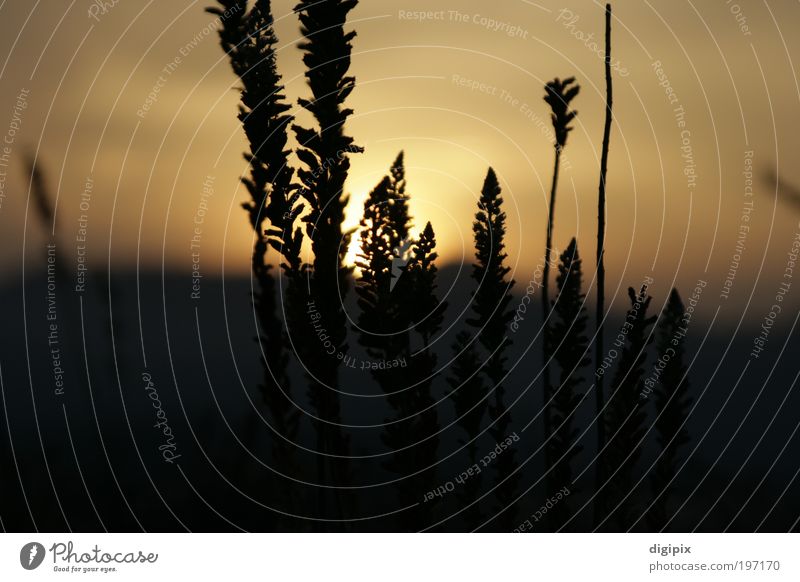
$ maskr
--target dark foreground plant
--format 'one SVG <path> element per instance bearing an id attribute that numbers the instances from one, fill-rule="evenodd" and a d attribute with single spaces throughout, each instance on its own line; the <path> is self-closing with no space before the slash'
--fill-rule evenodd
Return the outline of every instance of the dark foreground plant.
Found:
<path id="1" fill-rule="evenodd" d="M 555 134 L 554 150 L 555 154 L 546 233 L 545 258 L 543 270 L 542 285 L 542 324 L 546 329 L 550 312 L 549 287 L 550 266 L 557 190 L 561 157 L 561 153 L 566 144 L 568 135 L 572 129 L 571 124 L 578 112 L 569 109 L 570 103 L 580 91 L 580 85 L 574 84 L 575 78 L 571 77 L 561 81 L 558 77 L 551 81 L 545 86 L 546 95 L 544 99 L 551 109 L 551 119 Z M 543 363 L 543 400 L 545 407 L 550 400 L 552 393 L 549 364 L 550 354 L 545 343 L 543 343 L 542 359 Z M 545 440 L 550 436 L 550 418 L 546 409 L 544 413 L 545 433 Z M 549 450 L 545 455 L 548 460 L 547 465 L 549 465 Z"/>
<path id="2" fill-rule="evenodd" d="M 289 476 L 296 476 L 295 442 L 299 423 L 299 411 L 294 402 L 288 370 L 290 353 L 287 348 L 289 341 L 277 303 L 280 295 L 268 256 L 270 247 L 280 255 L 281 269 L 288 279 L 287 314 L 289 322 L 301 318 L 302 300 L 296 297 L 300 287 L 302 231 L 294 228 L 295 218 L 304 210 L 297 200 L 292 181 L 294 169 L 288 164 L 287 129 L 292 120 L 276 65 L 275 46 L 278 41 L 274 33 L 270 2 L 266 0 L 256 0 L 249 12 L 245 1 L 219 0 L 220 7 L 207 10 L 219 16 L 222 26 L 219 33 L 222 48 L 227 53 L 233 70 L 241 82 L 241 102 L 238 114 L 250 147 L 244 158 L 249 162 L 250 174 L 242 179 L 251 199 L 243 204 L 255 236 L 251 264 L 257 288 L 253 295 L 254 308 L 260 329 L 259 340 L 264 368 L 264 383 L 259 387 L 271 417 L 270 424 L 274 433 L 272 451 L 277 471 Z M 285 503 L 291 503 L 291 495 L 283 495 Z M 289 488 L 284 486 L 277 489 L 288 493 Z"/>
<path id="3" fill-rule="evenodd" d="M 596 333 L 595 342 L 595 365 L 599 366 L 604 356 L 605 279 L 604 253 L 605 237 L 606 185 L 613 100 L 611 69 L 611 5 L 606 3 L 605 18 L 605 52 L 606 110 L 602 147 L 598 201 L 598 223 L 596 256 L 597 272 Z M 597 450 L 601 451 L 606 443 L 605 422 L 603 417 L 604 403 L 604 378 L 601 376 L 596 379 L 595 386 L 596 409 L 595 407 L 598 446 Z M 595 524 L 600 521 L 605 503 L 602 487 L 605 480 L 603 463 L 596 463 L 596 497 Z"/>
<path id="4" fill-rule="evenodd" d="M 408 356 L 409 336 L 406 330 L 408 324 L 403 303 L 408 301 L 408 297 L 393 292 L 402 262 L 400 247 L 408 241 L 410 221 L 402 151 L 393 164 L 390 172 L 370 193 L 364 205 L 364 210 L 360 225 L 360 250 L 357 263 L 360 272 L 356 287 L 360 312 L 358 322 L 359 340 L 370 356 L 378 360 L 391 361 L 403 355 Z M 374 370 L 373 375 L 383 388 L 400 374 L 400 370 Z"/>
<path id="5" fill-rule="evenodd" d="M 449 396 L 454 405 L 457 425 L 464 431 L 466 437 L 458 442 L 465 446 L 470 468 L 474 467 L 478 460 L 478 442 L 483 417 L 485 413 L 486 385 L 481 374 L 483 362 L 475 346 L 475 341 L 469 332 L 463 331 L 458 334 L 452 347 L 453 355 L 448 382 L 451 389 Z M 465 481 L 462 487 L 457 488 L 456 496 L 462 508 L 466 508 L 463 513 L 467 528 L 473 530 L 483 522 L 483 515 L 480 506 L 477 502 L 482 480 L 481 473 L 477 473 Z"/>
<path id="6" fill-rule="evenodd" d="M 355 77 L 348 76 L 354 31 L 344 32 L 348 13 L 357 5 L 357 0 L 303 0 L 295 8 L 301 23 L 301 32 L 305 39 L 298 47 L 304 52 L 305 76 L 313 98 L 299 100 L 300 105 L 311 114 L 316 123 L 314 128 L 292 125 L 300 146 L 296 153 L 305 166 L 297 172 L 303 187 L 300 191 L 309 204 L 309 212 L 304 218 L 313 256 L 313 264 L 308 266 L 308 286 L 310 295 L 336 352 L 347 353 L 347 324 L 342 301 L 347 295 L 351 270 L 344 263 L 351 233 L 343 230 L 344 213 L 349 197 L 343 192 L 350 166 L 350 155 L 364 151 L 345 132 L 345 124 L 352 111 L 343 105 L 355 87 Z M 341 428 L 341 405 L 338 391 L 338 372 L 341 360 L 328 354 L 320 342 L 311 342 L 308 354 L 303 354 L 310 382 L 309 397 L 318 419 L 314 424 L 317 434 L 318 474 L 319 482 L 345 486 L 350 482 L 349 438 Z M 339 492 L 333 500 L 342 518 L 353 511 L 354 496 Z"/>
<path id="7" fill-rule="evenodd" d="M 678 463 L 680 449 L 689 442 L 689 436 L 685 424 L 691 402 L 687 377 L 688 372 L 684 362 L 685 350 L 684 346 L 685 326 L 683 322 L 685 313 L 684 306 L 676 289 L 673 289 L 658 326 L 657 348 L 660 362 L 666 362 L 659 377 L 660 385 L 655 387 L 653 394 L 656 413 L 655 425 L 659 449 L 659 455 L 650 476 L 650 483 L 654 501 L 647 514 L 648 525 L 651 531 L 663 531 L 668 525 L 671 516 L 670 507 L 675 488 L 673 482 L 679 468 Z"/>
<path id="8" fill-rule="evenodd" d="M 506 354 L 510 342 L 506 331 L 514 313 L 509 308 L 514 281 L 506 279 L 511 269 L 504 264 L 507 256 L 505 252 L 506 216 L 502 208 L 501 189 L 494 170 L 490 168 L 485 179 L 473 225 L 476 251 L 476 261 L 473 267 L 472 279 L 478 284 L 473 296 L 472 308 L 475 316 L 466 321 L 476 332 L 477 336 L 487 355 L 487 360 L 483 370 L 493 393 L 488 409 L 492 424 L 489 432 L 498 444 L 509 436 L 511 418 L 505 402 Z M 511 531 L 515 524 L 515 491 L 519 476 L 515 472 L 517 463 L 513 448 L 506 451 L 492 462 L 495 474 L 496 517 L 494 526 L 503 531 Z"/>
<path id="9" fill-rule="evenodd" d="M 388 398 L 396 416 L 384 429 L 383 440 L 394 453 L 385 468 L 403 477 L 398 482 L 399 497 L 402 506 L 412 506 L 399 515 L 402 530 L 418 531 L 430 525 L 430 506 L 420 503 L 424 496 L 436 486 L 436 471 L 439 427 L 437 411 L 432 393 L 432 384 L 437 374 L 436 366 L 437 358 L 431 348 L 433 338 L 440 331 L 445 305 L 437 297 L 436 239 L 431 223 L 427 223 L 418 240 L 414 243 L 408 263 L 393 292 L 399 296 L 398 306 L 403 314 L 400 319 L 406 322 L 413 331 L 414 346 L 406 368 L 397 376 L 405 382 Z"/>
<path id="10" fill-rule="evenodd" d="M 546 331 L 547 348 L 560 369 L 559 385 L 553 394 L 553 400 L 548 412 L 552 431 L 546 445 L 550 461 L 547 491 L 552 492 L 567 487 L 574 492 L 571 460 L 583 449 L 578 443 L 579 429 L 575 426 L 574 415 L 583 398 L 578 390 L 584 381 L 580 371 L 591 361 L 588 357 L 589 343 L 586 335 L 587 321 L 584 296 L 581 290 L 582 284 L 581 260 L 574 237 L 565 251 L 561 254 L 557 281 L 558 295 L 553 305 L 553 321 Z M 556 505 L 548 516 L 551 529 L 557 530 L 565 524 L 569 516 L 569 509 L 566 500 Z"/>
<path id="11" fill-rule="evenodd" d="M 635 492 L 634 470 L 641 455 L 641 445 L 645 431 L 646 415 L 639 398 L 643 388 L 644 364 L 647 358 L 647 348 L 653 340 L 650 328 L 657 318 L 646 314 L 652 299 L 647 293 L 646 284 L 637 295 L 632 287 L 627 290 L 632 305 L 627 313 L 623 329 L 628 330 L 609 396 L 605 418 L 608 440 L 606 448 L 601 457 L 607 479 L 605 484 L 607 505 L 604 528 L 624 532 L 633 524 Z"/>

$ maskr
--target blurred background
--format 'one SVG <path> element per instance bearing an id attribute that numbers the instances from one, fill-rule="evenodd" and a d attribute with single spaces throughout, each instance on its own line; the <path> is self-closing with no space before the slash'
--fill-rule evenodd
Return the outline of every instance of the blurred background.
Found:
<path id="1" fill-rule="evenodd" d="M 167 3 L 121 1 L 103 10 L 91 2 L 5 4 L 0 109 L 9 124 L 20 92 L 29 91 L 10 157 L 0 217 L 7 241 L 0 250 L 0 260 L 14 269 L 43 246 L 41 233 L 31 227 L 26 170 L 19 162 L 23 152 L 31 152 L 45 165 L 57 202 L 57 225 L 63 237 L 61 256 L 74 255 L 79 216 L 89 216 L 86 260 L 93 265 L 144 265 L 184 272 L 192 269 L 190 242 L 205 180 L 211 175 L 215 190 L 203 225 L 202 272 L 246 274 L 252 237 L 238 204 L 247 198 L 237 179 L 246 172 L 233 76 L 217 43 L 215 17 L 202 11 L 206 3 L 180 0 Z M 418 230 L 429 218 L 437 229 L 442 258 L 457 263 L 471 256 L 471 214 L 487 166 L 495 167 L 504 188 L 509 216 L 509 250 L 516 280 L 528 280 L 542 257 L 552 151 L 548 108 L 542 99 L 544 83 L 554 77 L 575 76 L 583 89 L 573 106 L 580 112 L 567 148 L 554 239 L 559 250 L 576 234 L 593 255 L 597 209 L 596 198 L 604 97 L 603 65 L 595 49 L 602 46 L 603 5 L 596 2 L 461 2 L 451 7 L 411 0 L 400 2 L 361 2 L 351 14 L 356 33 L 352 70 L 359 84 L 350 101 L 355 112 L 348 129 L 367 153 L 355 157 L 348 187 L 354 207 L 347 224 L 356 226 L 363 200 L 401 149 L 405 150 L 409 188 Z M 765 261 L 791 244 L 800 212 L 765 176 L 777 174 L 789 184 L 800 183 L 800 172 L 791 161 L 800 140 L 793 126 L 800 96 L 792 59 L 799 41 L 783 29 L 797 11 L 793 3 L 623 2 L 614 11 L 615 114 L 609 172 L 607 266 L 612 289 L 654 273 L 658 289 L 707 279 L 716 293 L 725 280 L 738 237 L 745 189 L 745 152 L 751 151 L 755 206 L 736 284 L 723 317 L 736 317 L 753 290 L 771 293 L 783 261 Z M 308 96 L 298 44 L 300 27 L 288 1 L 272 2 L 279 42 L 279 63 L 290 102 Z M 681 132 L 689 141 L 694 183 L 689 189 Z M 90 211 L 81 212 L 80 203 L 87 179 L 94 181 Z M 676 107 L 685 110 L 685 128 L 677 127 Z M 413 19 L 414 11 L 432 12 L 426 20 Z"/>

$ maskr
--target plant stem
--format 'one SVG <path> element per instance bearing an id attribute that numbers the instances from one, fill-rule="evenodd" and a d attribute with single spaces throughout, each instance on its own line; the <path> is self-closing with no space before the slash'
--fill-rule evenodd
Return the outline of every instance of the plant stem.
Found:
<path id="1" fill-rule="evenodd" d="M 605 272 L 604 261 L 606 194 L 606 179 L 612 115 L 611 41 L 611 5 L 606 3 L 605 24 L 605 67 L 606 89 L 606 111 L 602 151 L 598 203 L 597 267 L 597 296 L 596 313 L 595 363 L 598 367 L 602 360 L 604 351 L 603 330 L 605 291 Z M 602 450 L 605 444 L 605 437 L 603 415 L 604 396 L 603 391 L 603 376 L 598 376 L 596 383 L 596 415 L 598 446 L 598 453 Z M 602 463 L 598 460 L 596 472 L 596 492 L 598 496 L 595 508 L 595 521 L 597 521 L 602 501 L 600 491 L 604 481 L 604 470 Z"/>
<path id="2" fill-rule="evenodd" d="M 547 349 L 546 330 L 547 323 L 550 312 L 549 291 L 549 280 L 555 203 L 559 172 L 561 148 L 556 142 L 555 151 L 555 158 L 549 208 L 546 238 L 545 259 L 542 288 L 542 328 L 545 335 L 542 342 L 543 374 L 543 395 L 544 435 L 545 441 L 550 435 L 550 417 L 548 409 L 548 404 L 552 391 L 549 366 L 549 354 Z M 546 467 L 550 467 L 548 447 L 545 446 L 545 457 Z"/>

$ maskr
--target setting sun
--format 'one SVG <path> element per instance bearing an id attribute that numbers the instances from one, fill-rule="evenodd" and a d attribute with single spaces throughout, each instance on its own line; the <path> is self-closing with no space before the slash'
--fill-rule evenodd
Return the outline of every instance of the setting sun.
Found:
<path id="1" fill-rule="evenodd" d="M 0 69 L 0 265 L 0 529 L 11 532 L 271 532 L 268 539 L 204 543 L 194 564 L 163 538 L 143 538 L 162 562 L 120 564 L 120 580 L 208 576 L 317 580 L 595 578 L 734 559 L 739 551 L 703 538 L 697 561 L 658 542 L 666 532 L 795 531 L 800 527 L 800 389 L 800 285 L 792 285 L 800 244 L 799 86 L 800 2 L 598 2 L 594 0 L 216 0 L 33 2 L 0 0 L 0 44 L 7 54 Z M 635 536 L 619 546 L 563 541 L 561 561 L 546 536 L 515 548 L 509 533 L 611 532 Z M 0 580 L 40 567 L 45 546 L 15 535 L 4 543 Z M 375 532 L 497 533 L 471 547 L 468 539 L 400 542 Z M 344 532 L 367 535 L 344 552 L 315 536 Z M 282 553 L 280 532 L 315 532 Z M 750 562 L 781 558 L 768 539 Z M 82 549 L 55 570 L 77 572 Z M 560 568 L 541 574 L 539 562 Z"/>

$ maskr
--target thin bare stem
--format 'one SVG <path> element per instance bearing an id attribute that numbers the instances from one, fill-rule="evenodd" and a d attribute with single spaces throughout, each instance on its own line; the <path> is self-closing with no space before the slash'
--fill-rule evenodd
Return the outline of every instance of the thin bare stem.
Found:
<path id="1" fill-rule="evenodd" d="M 556 144 L 552 184 L 551 189 L 545 251 L 545 260 L 543 273 L 542 294 L 542 327 L 547 326 L 550 311 L 549 288 L 550 265 L 551 257 L 553 222 L 559 171 L 561 148 Z M 552 390 L 551 385 L 550 371 L 548 363 L 550 355 L 547 348 L 546 341 L 543 341 L 542 357 L 543 361 L 543 398 L 545 439 L 549 438 L 550 432 L 550 415 L 547 409 Z M 551 466 L 546 447 L 545 457 L 547 466 Z"/>
<path id="2" fill-rule="evenodd" d="M 603 327 L 605 311 L 605 278 L 604 255 L 605 232 L 606 194 L 606 181 L 612 114 L 611 40 L 611 18 L 612 12 L 611 5 L 607 3 L 605 17 L 605 67 L 606 89 L 606 111 L 600 173 L 598 204 L 597 265 L 597 294 L 596 315 L 595 364 L 598 365 L 602 361 L 604 349 Z M 596 419 L 598 443 L 598 452 L 602 450 L 605 444 L 604 424 L 602 415 L 604 402 L 603 383 L 603 377 L 599 375 L 596 379 Z M 602 462 L 598 461 L 596 469 L 596 491 L 600 492 L 604 479 L 604 473 Z M 602 505 L 601 495 L 598 493 L 595 516 L 597 522 Z"/>
<path id="3" fill-rule="evenodd" d="M 566 144 L 568 136 L 572 130 L 571 123 L 577 115 L 577 111 L 570 110 L 570 102 L 579 94 L 580 86 L 576 84 L 573 76 L 562 81 L 557 77 L 545 86 L 546 93 L 544 99 L 551 108 L 551 115 L 555 136 L 555 156 L 547 225 L 542 292 L 542 324 L 545 338 L 542 344 L 543 405 L 545 434 L 545 439 L 549 439 L 551 427 L 549 405 L 552 392 L 549 364 L 551 355 L 548 350 L 547 336 L 549 332 L 548 322 L 550 313 L 549 284 L 556 197 L 558 183 L 561 153 Z M 546 466 L 551 466 L 546 447 L 545 454 Z"/>

